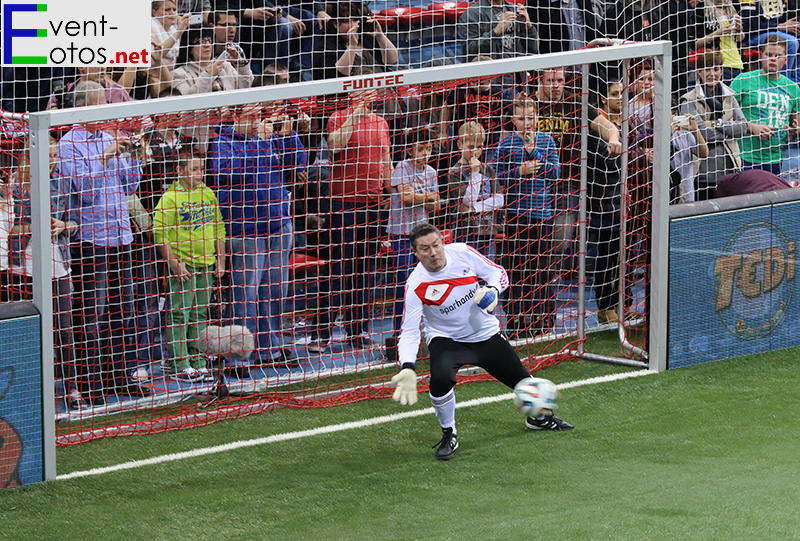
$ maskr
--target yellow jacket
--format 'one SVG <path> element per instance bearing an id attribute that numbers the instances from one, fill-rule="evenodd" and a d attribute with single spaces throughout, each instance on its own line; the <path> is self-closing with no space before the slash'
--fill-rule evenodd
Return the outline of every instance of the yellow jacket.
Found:
<path id="1" fill-rule="evenodd" d="M 187 265 L 194 267 L 205 267 L 214 264 L 216 260 L 216 241 L 226 240 L 226 233 L 217 198 L 213 191 L 204 184 L 189 191 L 176 180 L 163 195 L 154 210 L 153 229 L 155 241 L 160 244 L 168 244 L 176 256 Z"/>

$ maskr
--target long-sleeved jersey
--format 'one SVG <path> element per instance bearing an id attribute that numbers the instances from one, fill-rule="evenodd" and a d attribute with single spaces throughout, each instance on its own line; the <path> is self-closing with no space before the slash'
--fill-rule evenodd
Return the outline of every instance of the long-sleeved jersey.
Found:
<path id="1" fill-rule="evenodd" d="M 481 280 L 501 291 L 509 287 L 508 276 L 504 268 L 491 261 L 466 244 L 454 243 L 445 246 L 446 266 L 437 272 L 430 272 L 418 263 L 408 278 L 405 289 L 405 308 L 398 348 L 400 364 L 415 363 L 420 339 L 420 323 L 424 326 L 427 343 L 437 337 L 445 337 L 461 342 L 475 343 L 485 340 L 499 332 L 499 323 L 496 317 L 479 308 L 474 301 L 475 292 L 479 289 Z"/>

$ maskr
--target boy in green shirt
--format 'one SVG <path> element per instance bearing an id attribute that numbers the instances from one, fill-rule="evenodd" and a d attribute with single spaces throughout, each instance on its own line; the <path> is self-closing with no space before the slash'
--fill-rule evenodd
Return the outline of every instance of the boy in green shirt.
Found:
<path id="1" fill-rule="evenodd" d="M 225 251 L 226 233 L 217 198 L 213 191 L 203 183 L 203 158 L 198 154 L 187 154 L 179 157 L 177 169 L 178 178 L 162 196 L 154 211 L 154 237 L 169 268 L 167 281 L 169 308 L 167 316 L 167 335 L 170 358 L 170 375 L 182 381 L 213 381 L 213 377 L 207 369 L 205 357 L 195 343 L 206 324 L 206 316 L 215 276 L 220 279 L 225 271 Z"/>
<path id="2" fill-rule="evenodd" d="M 761 58 L 762 69 L 740 74 L 731 82 L 731 87 L 748 123 L 748 134 L 741 140 L 740 149 L 743 170 L 754 169 L 766 170 L 778 175 L 781 171 L 782 148 L 788 139 L 788 130 L 797 128 L 800 109 L 800 87 L 790 79 L 780 73 L 787 60 L 787 45 L 785 39 L 777 35 L 770 35 L 762 45 Z"/>

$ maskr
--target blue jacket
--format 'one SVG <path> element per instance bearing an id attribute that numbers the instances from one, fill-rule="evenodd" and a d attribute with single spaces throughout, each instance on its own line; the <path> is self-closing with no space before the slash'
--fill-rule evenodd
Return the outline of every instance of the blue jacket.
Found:
<path id="1" fill-rule="evenodd" d="M 295 131 L 285 137 L 274 134 L 266 141 L 258 137 L 249 138 L 233 130 L 232 125 L 223 125 L 218 128 L 219 136 L 213 140 L 210 156 L 217 196 L 222 214 L 229 227 L 229 237 L 247 237 L 267 235 L 278 230 L 291 220 L 290 209 L 290 194 L 286 187 L 291 180 L 291 173 L 295 170 L 305 170 L 307 154 Z"/>
<path id="2" fill-rule="evenodd" d="M 534 147 L 531 152 L 525 151 L 523 138 L 515 133 L 507 135 L 499 143 L 495 153 L 494 169 L 503 186 L 506 196 L 506 209 L 508 213 L 528 216 L 535 219 L 543 220 L 551 218 L 553 213 L 552 184 L 560 178 L 560 166 L 557 147 L 551 135 L 535 132 Z M 533 175 L 522 176 L 518 170 L 523 163 L 532 160 L 537 160 L 544 163 Z"/>

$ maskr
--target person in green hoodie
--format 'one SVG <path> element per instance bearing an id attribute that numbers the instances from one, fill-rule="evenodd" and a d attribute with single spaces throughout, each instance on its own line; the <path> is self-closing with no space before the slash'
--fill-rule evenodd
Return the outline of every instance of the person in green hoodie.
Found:
<path id="1" fill-rule="evenodd" d="M 163 195 L 154 211 L 154 237 L 169 268 L 167 280 L 169 307 L 167 318 L 167 333 L 171 376 L 184 382 L 214 381 L 206 365 L 206 359 L 196 342 L 206 324 L 207 309 L 214 284 L 214 276 L 220 279 L 225 272 L 225 254 L 226 232 L 217 197 L 212 190 L 203 183 L 203 157 L 198 154 L 186 154 L 179 157 L 177 170 L 178 178 Z"/>

